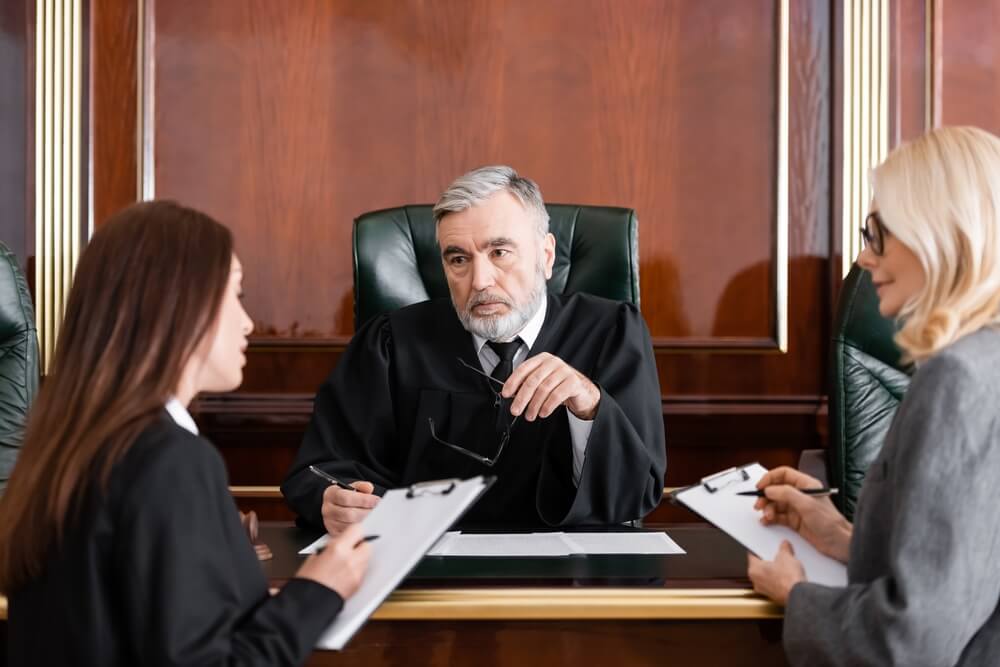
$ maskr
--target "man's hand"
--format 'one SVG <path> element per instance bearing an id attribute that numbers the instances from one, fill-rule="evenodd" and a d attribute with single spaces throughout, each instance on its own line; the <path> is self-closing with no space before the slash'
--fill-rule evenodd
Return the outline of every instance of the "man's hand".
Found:
<path id="1" fill-rule="evenodd" d="M 789 542 L 783 541 L 773 561 L 765 561 L 752 554 L 748 554 L 748 575 L 756 592 L 766 596 L 782 606 L 786 605 L 788 597 L 795 584 L 806 580 L 803 566 L 800 561 L 795 558 L 793 548 Z"/>
<path id="2" fill-rule="evenodd" d="M 522 414 L 527 421 L 533 421 L 538 417 L 547 418 L 561 405 L 565 405 L 569 411 L 581 420 L 591 420 L 595 417 L 600 399 L 600 391 L 596 385 L 561 359 L 549 353 L 541 353 L 527 359 L 519 365 L 505 383 L 501 393 L 504 398 L 514 397 L 511 407 L 511 414 L 517 416 Z"/>
<path id="3" fill-rule="evenodd" d="M 374 485 L 366 481 L 356 481 L 350 485 L 356 490 L 352 491 L 332 485 L 324 490 L 321 512 L 325 529 L 329 534 L 334 536 L 338 535 L 352 525 L 360 522 L 378 503 L 380 498 L 373 494 Z"/>

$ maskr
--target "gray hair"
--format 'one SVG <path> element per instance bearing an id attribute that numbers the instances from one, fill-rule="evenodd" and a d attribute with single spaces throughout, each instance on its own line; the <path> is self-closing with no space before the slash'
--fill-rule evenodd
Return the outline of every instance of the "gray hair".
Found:
<path id="1" fill-rule="evenodd" d="M 460 212 L 479 204 L 498 192 L 506 191 L 516 198 L 524 209 L 535 216 L 538 236 L 544 238 L 549 231 L 549 216 L 545 207 L 540 190 L 536 183 L 530 179 L 518 176 L 515 170 L 508 166 L 497 165 L 477 168 L 461 176 L 450 184 L 433 208 L 434 219 L 437 224 L 450 213 Z"/>

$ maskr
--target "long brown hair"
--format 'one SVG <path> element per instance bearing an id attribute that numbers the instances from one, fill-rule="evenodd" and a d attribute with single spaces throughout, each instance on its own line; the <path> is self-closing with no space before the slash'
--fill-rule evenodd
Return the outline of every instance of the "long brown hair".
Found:
<path id="1" fill-rule="evenodd" d="M 185 365 L 197 345 L 213 325 L 227 285 L 234 247 L 229 230 L 204 214 L 165 200 L 132 205 L 115 215 L 96 232 L 80 258 L 49 374 L 30 412 L 24 444 L 0 506 L 0 591 L 11 592 L 40 575 L 50 550 L 58 547 L 67 525 L 73 521 L 83 493 L 94 485 L 105 490 L 110 472 L 139 435 L 159 414 L 177 387 Z"/>

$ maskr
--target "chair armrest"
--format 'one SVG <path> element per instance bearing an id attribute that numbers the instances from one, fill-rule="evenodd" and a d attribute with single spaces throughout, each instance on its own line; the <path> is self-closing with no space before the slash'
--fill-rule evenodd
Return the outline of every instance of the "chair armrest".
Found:
<path id="1" fill-rule="evenodd" d="M 802 451 L 798 465 L 799 470 L 821 481 L 824 486 L 828 486 L 828 478 L 826 460 L 826 450 L 820 449 L 811 449 Z"/>

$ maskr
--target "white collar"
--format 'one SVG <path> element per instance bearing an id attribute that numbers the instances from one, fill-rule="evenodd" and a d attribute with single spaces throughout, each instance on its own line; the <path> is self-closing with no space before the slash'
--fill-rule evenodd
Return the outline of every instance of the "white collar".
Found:
<path id="1" fill-rule="evenodd" d="M 188 411 L 180 402 L 176 397 L 171 397 L 164 407 L 176 424 L 195 435 L 199 434 L 198 427 Z"/>
<path id="2" fill-rule="evenodd" d="M 540 306 L 535 313 L 526 323 L 519 332 L 513 336 L 520 337 L 530 351 L 538 336 L 543 325 L 547 308 L 548 295 L 545 293 Z M 475 349 L 478 355 L 488 340 L 475 334 L 472 334 Z"/>

